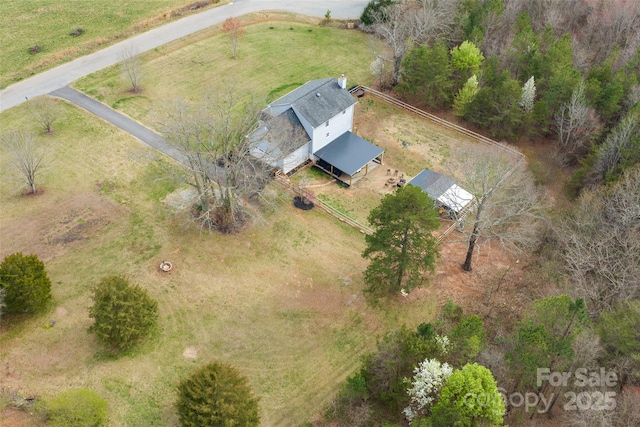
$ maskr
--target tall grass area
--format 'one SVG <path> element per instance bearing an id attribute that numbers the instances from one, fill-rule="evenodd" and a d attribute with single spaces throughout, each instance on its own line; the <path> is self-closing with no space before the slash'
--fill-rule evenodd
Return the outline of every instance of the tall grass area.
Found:
<path id="1" fill-rule="evenodd" d="M 37 252 L 44 260 L 53 284 L 53 300 L 47 312 L 18 323 L 6 317 L 0 327 L 0 382 L 3 387 L 45 400 L 66 389 L 82 387 L 96 391 L 108 401 L 109 424 L 116 426 L 169 426 L 178 424 L 174 408 L 176 384 L 197 366 L 216 359 L 234 364 L 249 377 L 252 387 L 259 397 L 264 426 L 300 425 L 311 419 L 334 395 L 341 380 L 358 368 L 361 355 L 374 347 L 376 336 L 405 322 L 412 327 L 433 317 L 433 301 L 397 299 L 375 308 L 365 305 L 360 289 L 365 262 L 359 257 L 365 243 L 361 234 L 317 210 L 303 212 L 291 207 L 291 196 L 276 188 L 268 188 L 270 204 L 252 227 L 235 236 L 202 233 L 187 226 L 186 218 L 163 202 L 166 195 L 181 187 L 157 164 L 158 155 L 138 141 L 85 112 L 60 101 L 61 115 L 53 135 L 38 137 L 51 148 L 54 162 L 40 182 L 42 195 L 25 197 L 19 185 L 4 178 L 11 171 L 7 152 L 0 150 L 0 238 L 2 255 L 16 251 Z M 90 287 L 106 274 L 125 274 L 159 301 L 160 325 L 149 341 L 119 358 L 108 355 L 89 332 Z M 0 113 L 2 129 L 35 129 L 24 105 Z M 59 240 L 76 227 L 96 219 L 95 226 L 75 240 Z M 157 271 L 162 260 L 170 260 L 175 268 L 168 274 Z M 198 354 L 195 361 L 182 355 L 191 346 Z"/>
<path id="2" fill-rule="evenodd" d="M 124 1 L 102 0 L 3 0 L 0 16 L 0 38 L 2 45 L 0 52 L 0 85 L 4 87 L 14 82 L 74 58 L 94 51 L 118 40 L 149 29 L 188 12 L 187 10 L 176 13 L 179 9 L 195 2 L 191 0 L 142 0 Z M 85 32 L 76 38 L 69 34 L 74 31 L 81 27 Z M 34 54 L 29 53 L 29 47 L 40 46 L 43 50 Z"/>
<path id="3" fill-rule="evenodd" d="M 310 80 L 328 77 L 337 77 L 344 73 L 347 77 L 348 86 L 355 84 L 369 84 L 371 80 L 369 65 L 372 59 L 368 50 L 366 36 L 358 31 L 283 21 L 275 21 L 248 25 L 243 39 L 238 44 L 238 58 L 233 59 L 229 39 L 223 33 L 185 45 L 183 40 L 143 55 L 141 95 L 129 94 L 127 85 L 117 65 L 83 78 L 74 84 L 77 88 L 107 104 L 153 126 L 157 114 L 170 103 L 178 99 L 197 102 L 227 85 L 234 85 L 242 92 L 251 94 L 263 106 Z"/>

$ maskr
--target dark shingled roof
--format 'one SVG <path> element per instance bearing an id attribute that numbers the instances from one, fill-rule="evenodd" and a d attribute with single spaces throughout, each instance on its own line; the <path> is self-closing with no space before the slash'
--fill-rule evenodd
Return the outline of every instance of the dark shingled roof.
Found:
<path id="1" fill-rule="evenodd" d="M 280 115 L 275 117 L 267 116 L 261 119 L 265 119 L 262 125 L 248 136 L 260 148 L 266 152 L 272 152 L 275 156 L 288 155 L 309 142 L 310 140 L 309 136 L 292 109 L 289 109 Z M 265 150 L 269 147 L 269 151 Z"/>
<path id="2" fill-rule="evenodd" d="M 455 184 L 451 179 L 444 175 L 425 169 L 410 181 L 410 184 L 421 188 L 425 192 L 434 200 L 436 200 L 440 197 L 450 188 Z"/>
<path id="3" fill-rule="evenodd" d="M 321 149 L 314 153 L 317 157 L 339 169 L 348 175 L 352 176 L 371 161 L 383 153 L 385 151 L 351 132 L 345 132 L 345 133 Z"/>
<path id="4" fill-rule="evenodd" d="M 346 90 L 340 87 L 336 78 L 327 78 L 325 79 L 313 80 L 306 83 L 297 89 L 280 98 L 272 103 L 271 106 L 290 105 L 301 115 L 315 128 L 329 120 L 338 114 L 356 103 L 354 97 Z"/>

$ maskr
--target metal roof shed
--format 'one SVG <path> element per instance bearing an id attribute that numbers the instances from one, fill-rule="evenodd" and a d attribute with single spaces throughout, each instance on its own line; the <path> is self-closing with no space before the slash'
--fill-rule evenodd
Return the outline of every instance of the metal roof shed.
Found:
<path id="1" fill-rule="evenodd" d="M 473 199 L 473 195 L 455 184 L 450 178 L 444 175 L 425 169 L 410 181 L 409 184 L 419 187 L 432 199 L 449 208 L 457 213 L 466 207 Z"/>
<path id="2" fill-rule="evenodd" d="M 368 172 L 368 164 L 382 155 L 385 151 L 351 132 L 346 132 L 329 144 L 314 153 L 319 159 L 329 164 L 332 169 L 335 168 L 343 172 L 350 177 L 349 185 L 351 185 L 351 178 L 364 167 Z M 337 177 L 333 170 L 328 171 Z"/>

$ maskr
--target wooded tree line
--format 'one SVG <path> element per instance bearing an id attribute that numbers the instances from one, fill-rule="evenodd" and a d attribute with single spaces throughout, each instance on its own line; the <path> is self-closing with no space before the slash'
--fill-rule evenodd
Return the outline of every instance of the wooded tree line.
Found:
<path id="1" fill-rule="evenodd" d="M 508 415 L 509 424 L 535 417 L 542 423 L 550 417 L 558 419 L 565 425 L 600 426 L 637 425 L 640 420 L 640 410 L 637 406 L 633 392 L 625 392 L 627 384 L 637 384 L 640 364 L 640 304 L 636 301 L 623 303 L 596 320 L 589 319 L 584 299 L 560 295 L 535 300 L 522 318 L 512 326 L 507 334 L 496 334 L 493 325 L 485 324 L 480 316 L 464 313 L 461 307 L 449 301 L 442 309 L 440 315 L 434 322 L 421 324 L 414 330 L 403 327 L 388 333 L 379 339 L 377 349 L 365 356 L 359 370 L 348 378 L 325 413 L 325 425 L 353 426 L 402 426 L 408 422 L 413 426 L 451 426 L 502 425 L 504 415 Z M 580 410 L 565 410 L 571 393 L 608 393 L 607 408 L 595 407 L 590 400 L 588 409 L 581 405 Z M 582 385 L 574 375 L 566 384 L 540 379 L 539 367 L 554 372 L 580 372 L 591 381 Z M 509 397 L 527 394 L 539 396 L 536 404 L 526 407 L 523 401 Z M 596 380 L 593 372 L 599 372 L 602 366 L 611 380 L 608 385 Z"/>
<path id="2" fill-rule="evenodd" d="M 488 130 L 494 138 L 541 137 L 557 137 L 556 157 L 562 165 L 583 164 L 576 180 L 577 186 L 618 179 L 626 167 L 639 162 L 640 140 L 638 128 L 640 89 L 640 3 L 626 0 L 613 1 L 565 0 L 543 1 L 503 0 L 398 0 L 394 1 L 371 1 L 361 18 L 365 29 L 384 42 L 386 49 L 375 49 L 376 61 L 388 64 L 387 69 L 377 66 L 381 84 L 392 86 L 399 94 L 420 107 L 443 110 L 451 109 L 470 123 Z"/>
<path id="3" fill-rule="evenodd" d="M 448 381 L 468 366 L 486 366 L 504 395 L 535 393 L 550 398 L 532 409 L 508 400 L 504 406 L 509 423 L 531 418 L 554 417 L 565 425 L 598 426 L 639 425 L 640 419 L 636 396 L 628 390 L 640 383 L 640 246 L 640 138 L 639 134 L 640 30 L 640 5 L 632 2 L 457 0 L 371 1 L 361 19 L 371 32 L 386 43 L 387 50 L 374 49 L 379 80 L 418 106 L 443 110 L 452 109 L 455 114 L 501 138 L 548 137 L 555 139 L 554 158 L 562 166 L 574 165 L 573 188 L 581 190 L 572 207 L 541 228 L 530 230 L 531 248 L 538 244 L 537 256 L 561 259 L 559 279 L 569 294 L 536 299 L 517 321 L 496 327 L 490 320 L 462 314 L 460 308 L 448 303 L 437 320 L 412 330 L 405 327 L 381 337 L 376 350 L 364 358 L 361 368 L 346 381 L 326 415 L 326 421 L 348 426 L 367 425 L 496 425 L 502 423 L 495 410 L 465 418 L 475 406 L 457 403 L 444 388 L 474 393 L 473 387 L 486 382 L 467 376 L 448 387 Z M 575 379 L 564 384 L 538 380 L 537 369 L 546 367 L 552 372 L 598 371 L 602 369 L 616 373 L 614 384 L 608 387 L 593 380 L 588 389 L 576 384 Z M 607 396 L 605 408 L 579 401 L 578 410 L 565 410 L 570 395 Z M 421 30 L 428 17 L 438 16 L 441 21 L 433 32 Z M 542 212 L 529 211 L 526 223 L 534 224 Z M 467 174 L 483 172 L 466 166 Z M 478 231 L 478 235 L 496 236 L 491 232 Z M 482 186 L 486 180 L 467 179 Z M 504 196 L 489 201 L 502 203 Z"/>

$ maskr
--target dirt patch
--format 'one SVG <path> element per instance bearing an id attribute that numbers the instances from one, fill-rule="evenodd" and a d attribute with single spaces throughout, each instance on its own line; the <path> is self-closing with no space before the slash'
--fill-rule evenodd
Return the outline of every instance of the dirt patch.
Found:
<path id="1" fill-rule="evenodd" d="M 64 200 L 45 200 L 33 214 L 23 217 L 0 222 L 0 240 L 2 244 L 0 251 L 2 257 L 15 252 L 36 253 L 42 261 L 47 261 L 64 253 L 67 247 L 75 242 L 84 240 L 110 223 L 124 212 L 123 208 L 106 198 L 94 193 L 81 193 Z"/>
<path id="2" fill-rule="evenodd" d="M 46 423 L 35 420 L 31 415 L 26 412 L 19 410 L 11 408 L 6 408 L 0 411 L 0 427 L 22 427 L 45 426 Z"/>
<path id="3" fill-rule="evenodd" d="M 191 347 L 187 347 L 183 352 L 182 354 L 185 359 L 190 360 L 196 360 L 198 356 L 198 353 L 196 348 L 192 346 Z"/>
<path id="4" fill-rule="evenodd" d="M 197 198 L 197 190 L 190 188 L 185 189 L 178 189 L 167 195 L 163 201 L 167 205 L 176 210 L 184 210 L 191 207 L 195 202 Z"/>
<path id="5" fill-rule="evenodd" d="M 55 319 L 58 319 L 66 317 L 68 315 L 68 311 L 64 307 L 60 306 L 58 307 L 57 307 L 53 315 Z"/>

